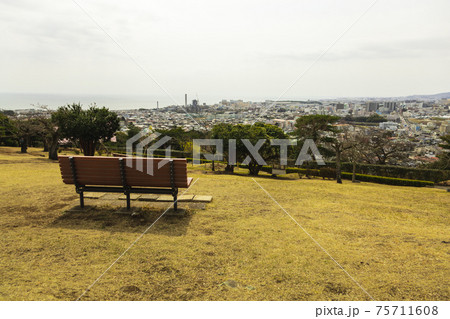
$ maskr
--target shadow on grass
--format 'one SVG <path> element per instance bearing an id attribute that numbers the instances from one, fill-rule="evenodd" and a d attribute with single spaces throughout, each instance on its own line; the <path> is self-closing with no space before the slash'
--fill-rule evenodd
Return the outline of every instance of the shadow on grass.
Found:
<path id="1" fill-rule="evenodd" d="M 232 173 L 231 171 L 219 170 L 211 171 L 213 170 L 188 170 L 188 173 L 194 173 L 208 175 L 224 175 L 244 177 L 264 178 L 268 179 L 277 180 L 296 180 L 300 179 L 297 173 L 293 173 L 282 175 L 274 175 L 261 171 L 260 171 L 258 175 L 253 175 L 249 174 L 247 169 L 236 169 Z"/>
<path id="2" fill-rule="evenodd" d="M 335 182 L 336 184 L 336 179 L 330 178 L 326 178 L 315 176 L 310 176 L 309 178 L 305 176 L 299 177 L 297 173 L 291 173 L 284 175 L 272 175 L 268 173 L 264 172 L 261 172 L 257 175 L 252 175 L 248 173 L 244 172 L 237 172 L 233 173 L 229 173 L 232 175 L 243 177 L 259 179 L 279 180 L 290 181 L 311 180 L 315 180 L 326 181 Z"/>
<path id="3" fill-rule="evenodd" d="M 87 206 L 84 210 L 67 210 L 63 214 L 48 225 L 49 228 L 62 228 L 76 230 L 99 230 L 113 233 L 120 232 L 141 233 L 159 218 L 163 214 L 164 209 L 134 208 L 128 213 L 113 207 L 99 207 L 95 206 L 91 207 Z M 185 235 L 193 213 L 191 210 L 187 210 L 184 216 L 171 216 L 166 214 L 157 221 L 150 231 L 151 233 L 169 236 L 181 236 Z"/>
<path id="4" fill-rule="evenodd" d="M 294 181 L 300 179 L 297 174 L 291 174 L 278 176 L 274 176 L 270 174 L 266 174 L 260 173 L 257 175 L 251 175 L 247 173 L 236 172 L 231 175 L 233 175 L 242 177 L 253 178 L 261 179 L 280 180 Z"/>

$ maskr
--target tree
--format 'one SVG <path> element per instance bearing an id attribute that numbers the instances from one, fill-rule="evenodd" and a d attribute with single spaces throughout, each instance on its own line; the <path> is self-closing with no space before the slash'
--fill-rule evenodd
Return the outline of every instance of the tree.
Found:
<path id="1" fill-rule="evenodd" d="M 228 162 L 229 156 L 229 141 L 237 138 L 240 126 L 225 123 L 221 123 L 214 126 L 211 131 L 211 139 L 221 139 L 223 142 L 223 151 L 224 159 L 227 163 L 226 168 L 225 166 L 225 171 L 232 173 L 234 170 L 234 166 Z"/>
<path id="2" fill-rule="evenodd" d="M 337 128 L 333 125 L 338 122 L 340 118 L 336 116 L 326 115 L 308 115 L 297 118 L 295 125 L 295 129 L 292 134 L 294 136 L 298 139 L 297 152 L 300 152 L 304 142 L 307 139 L 312 139 L 316 145 L 321 154 L 326 157 L 331 157 L 335 155 L 334 151 L 330 150 L 330 147 L 325 147 L 325 143 L 328 143 L 332 140 L 328 139 L 334 135 L 337 131 Z"/>
<path id="3" fill-rule="evenodd" d="M 295 129 L 293 135 L 301 139 L 312 139 L 316 144 L 320 143 L 325 131 L 326 132 L 332 132 L 336 129 L 333 126 L 340 118 L 336 116 L 326 115 L 308 115 L 297 118 L 295 125 Z"/>
<path id="4" fill-rule="evenodd" d="M 392 133 L 394 132 L 374 129 L 367 133 L 368 137 L 362 154 L 367 162 L 374 164 L 384 165 L 389 164 L 397 164 L 402 161 L 406 160 L 409 156 L 409 154 L 413 147 L 411 141 L 395 139 Z"/>
<path id="5" fill-rule="evenodd" d="M 37 119 L 33 118 L 27 119 L 20 119 L 14 121 L 16 137 L 18 139 L 21 149 L 21 153 L 27 153 L 27 150 L 31 143 L 33 139 L 40 139 L 42 136 L 42 131 L 43 129 L 41 123 Z"/>
<path id="6" fill-rule="evenodd" d="M 48 158 L 52 160 L 58 160 L 58 152 L 60 133 L 60 129 L 52 119 L 42 118 L 38 119 L 43 127 L 42 133 L 43 131 L 43 136 L 44 142 L 47 147 L 48 154 Z"/>
<path id="7" fill-rule="evenodd" d="M 104 107 L 98 108 L 95 104 L 90 106 L 87 110 L 83 110 L 81 104 L 75 104 L 60 107 L 55 113 L 52 114 L 52 119 L 57 125 L 61 133 L 61 136 L 78 142 L 85 156 L 93 156 L 100 140 L 108 141 L 120 127 L 119 123 L 120 121 L 117 114 Z"/>
<path id="8" fill-rule="evenodd" d="M 165 130 L 161 129 L 155 130 L 162 135 L 159 137 L 168 136 L 172 138 L 167 142 L 167 145 L 170 145 L 172 149 L 182 151 L 188 152 L 192 152 L 192 143 L 193 139 L 197 139 L 206 138 L 206 134 L 202 132 L 194 130 L 186 131 L 181 127 L 174 127 Z"/>
<path id="9" fill-rule="evenodd" d="M 2 114 L 6 116 L 10 116 L 13 117 L 17 114 L 12 110 L 0 110 L 0 114 Z"/>
<path id="10" fill-rule="evenodd" d="M 367 117 L 362 116 L 356 117 L 351 116 L 353 115 L 348 115 L 343 118 L 344 121 L 347 122 L 352 122 L 371 123 L 375 123 L 386 122 L 387 120 L 388 119 L 376 113 L 374 113 Z"/>
<path id="11" fill-rule="evenodd" d="M 348 129 L 344 129 L 340 130 L 334 128 L 328 135 L 323 138 L 325 145 L 331 149 L 335 153 L 336 167 L 336 177 L 337 183 L 342 184 L 341 169 L 342 154 L 345 152 L 350 150 L 355 147 L 354 140 L 350 139 L 350 133 Z"/>
<path id="12" fill-rule="evenodd" d="M 248 156 L 249 160 L 248 165 L 250 175 L 258 175 L 262 167 L 261 163 L 257 159 L 252 152 L 250 152 L 246 144 L 243 140 L 246 140 L 254 146 L 261 140 L 265 141 L 258 150 L 258 154 L 266 161 L 273 160 L 279 156 L 279 147 L 272 146 L 270 142 L 271 139 L 283 139 L 287 138 L 286 134 L 278 127 L 274 125 L 259 122 L 252 125 L 246 124 L 239 124 L 235 125 L 222 123 L 213 127 L 211 137 L 215 139 L 223 139 L 223 151 L 225 159 L 228 161 L 229 155 L 229 146 L 230 140 L 236 140 L 236 161 L 242 163 Z M 226 170 L 233 171 L 233 164 L 229 163 L 228 162 Z"/>
<path id="13" fill-rule="evenodd" d="M 450 150 L 450 134 L 446 135 L 440 137 L 443 142 L 444 143 L 439 144 L 440 147 L 446 150 Z"/>
<path id="14" fill-rule="evenodd" d="M 443 149 L 443 152 L 438 156 L 439 160 L 427 166 L 427 168 L 439 169 L 446 170 L 450 169 L 450 134 L 442 136 L 439 138 L 444 142 L 438 145 Z"/>
<path id="15" fill-rule="evenodd" d="M 128 130 L 126 132 L 122 131 L 118 131 L 114 133 L 115 139 L 116 137 L 115 142 L 108 141 L 104 141 L 103 146 L 108 149 L 111 148 L 118 150 L 122 150 L 126 147 L 126 143 L 128 140 L 141 132 L 141 129 L 133 124 L 134 123 L 129 123 L 127 127 Z M 146 136 L 143 135 L 141 138 L 133 143 L 133 147 L 135 147 L 139 142 L 143 140 Z"/>
<path id="16" fill-rule="evenodd" d="M 15 139 L 16 135 L 16 129 L 13 122 L 10 119 L 10 118 L 2 113 L 0 113 L 0 145 L 11 146 L 17 146 Z"/>
<path id="17" fill-rule="evenodd" d="M 362 153 L 364 149 L 364 147 L 367 143 L 368 137 L 361 133 L 353 132 L 353 134 L 349 134 L 345 137 L 351 144 L 352 146 L 343 152 L 343 158 L 349 160 L 352 164 L 352 182 L 355 183 L 356 181 L 356 165 L 364 160 Z"/>
<path id="18" fill-rule="evenodd" d="M 301 150 L 306 139 L 312 139 L 321 154 L 326 157 L 331 157 L 335 155 L 335 151 L 333 151 L 332 142 L 336 140 L 334 135 L 337 131 L 337 129 L 334 125 L 340 118 L 336 116 L 326 115 L 308 115 L 297 118 L 295 125 L 295 129 L 292 134 L 298 141 L 296 153 L 300 153 Z"/>
<path id="19" fill-rule="evenodd" d="M 262 146 L 258 149 L 258 153 L 266 162 L 274 159 L 279 158 L 280 151 L 279 147 L 272 146 L 270 142 L 271 139 L 284 139 L 288 137 L 279 126 L 258 122 L 252 125 L 244 125 L 240 126 L 237 132 L 240 138 L 237 142 L 237 157 L 238 161 L 243 162 L 248 156 L 249 160 L 248 165 L 250 175 L 257 176 L 263 165 L 257 161 L 253 153 L 248 150 L 248 148 L 243 141 L 243 139 L 247 139 L 252 145 L 256 145 L 260 140 L 264 140 Z"/>
<path id="20" fill-rule="evenodd" d="M 373 113 L 367 118 L 366 122 L 372 123 L 376 123 L 385 122 L 388 120 L 386 118 L 376 113 Z"/>
<path id="21" fill-rule="evenodd" d="M 48 105 L 42 105 L 39 104 L 35 105 L 43 111 L 33 118 L 40 124 L 41 128 L 39 133 L 44 145 L 44 152 L 48 152 L 48 158 L 52 160 L 58 160 L 58 152 L 60 133 L 59 127 L 57 125 L 53 119 L 52 121 L 51 115 L 53 111 L 49 110 Z"/>
<path id="22" fill-rule="evenodd" d="M 127 134 L 128 139 L 129 139 L 138 134 L 141 132 L 141 129 L 133 124 L 134 123 L 129 123 L 127 127 L 128 129 L 126 134 Z"/>

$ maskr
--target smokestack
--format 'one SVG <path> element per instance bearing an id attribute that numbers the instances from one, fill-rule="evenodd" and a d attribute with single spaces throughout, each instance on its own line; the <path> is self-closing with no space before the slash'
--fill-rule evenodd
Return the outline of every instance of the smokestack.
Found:
<path id="1" fill-rule="evenodd" d="M 159 101 L 157 101 L 157 108 L 159 108 Z"/>
<path id="2" fill-rule="evenodd" d="M 185 94 L 185 107 L 187 107 L 187 94 Z"/>

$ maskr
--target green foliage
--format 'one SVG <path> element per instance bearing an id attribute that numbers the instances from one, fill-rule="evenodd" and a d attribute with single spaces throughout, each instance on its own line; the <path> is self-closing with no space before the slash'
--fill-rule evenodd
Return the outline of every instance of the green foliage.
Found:
<path id="1" fill-rule="evenodd" d="M 448 170 L 418 168 L 414 168 L 399 166 L 388 165 L 366 164 L 358 163 L 356 166 L 356 173 L 360 174 L 380 176 L 390 177 L 395 178 L 408 179 L 430 181 L 436 183 L 443 181 L 450 180 L 450 171 Z M 353 163 L 345 162 L 341 164 L 342 166 L 342 171 L 351 173 L 353 170 Z M 307 164 L 309 169 L 319 169 L 322 167 L 313 162 Z M 336 167 L 336 162 L 326 162 L 326 166 L 332 168 Z M 300 169 L 306 169 L 305 165 Z M 288 168 L 289 170 L 298 168 Z"/>
<path id="2" fill-rule="evenodd" d="M 26 154 L 28 146 L 37 145 L 38 142 L 42 143 L 43 138 L 45 134 L 45 128 L 42 124 L 39 119 L 35 118 L 31 118 L 27 119 L 22 119 L 13 121 L 15 128 L 16 138 L 17 138 L 21 147 L 21 152 Z"/>
<path id="3" fill-rule="evenodd" d="M 137 127 L 132 123 L 131 122 L 128 126 L 127 137 L 129 139 L 136 135 L 140 133 L 141 129 Z"/>
<path id="4" fill-rule="evenodd" d="M 387 165 L 363 164 L 357 164 L 356 168 L 356 172 L 360 174 L 383 176 L 387 177 L 418 180 L 431 181 L 437 183 L 443 181 L 450 180 L 450 171 L 446 170 L 433 169 L 413 168 L 399 166 Z M 348 172 L 352 172 L 353 167 L 353 163 L 342 163 L 342 170 Z"/>
<path id="5" fill-rule="evenodd" d="M 38 116 L 37 120 L 42 127 L 41 133 L 44 144 L 44 150 L 48 150 L 49 154 L 49 159 L 56 160 L 58 159 L 57 153 L 59 146 L 60 131 L 55 122 L 51 118 L 39 117 Z"/>
<path id="6" fill-rule="evenodd" d="M 356 179 L 361 181 L 384 184 L 390 185 L 403 186 L 408 186 L 419 187 L 432 186 L 435 184 L 432 182 L 419 180 L 415 180 L 395 178 L 381 176 L 377 176 L 360 174 L 356 174 Z M 343 172 L 341 176 L 345 179 L 352 179 L 352 173 Z"/>
<path id="7" fill-rule="evenodd" d="M 241 126 L 224 123 L 221 123 L 214 126 L 211 131 L 211 139 L 223 139 L 223 148 L 224 160 L 227 162 L 229 158 L 229 140 L 233 139 L 238 140 L 240 135 Z M 233 165 L 227 164 L 226 170 L 232 172 L 234 168 Z"/>
<path id="8" fill-rule="evenodd" d="M 435 183 L 428 181 L 395 178 L 390 177 L 378 176 L 362 174 L 356 174 L 356 179 L 360 181 L 383 184 L 401 186 L 411 186 L 416 187 L 433 186 Z M 315 177 L 330 178 L 334 179 L 336 176 L 336 171 L 329 167 L 323 167 L 319 169 L 297 168 L 286 168 L 286 174 L 297 173 L 300 175 L 298 176 Z M 352 173 L 346 172 L 342 172 L 342 178 L 352 180 Z M 270 174 L 273 168 L 270 166 L 263 166 L 260 170 Z M 248 168 L 248 166 L 244 165 L 240 165 L 241 168 Z"/>
<path id="9" fill-rule="evenodd" d="M 128 141 L 129 136 L 128 134 L 124 132 L 119 131 L 115 133 L 116 139 L 116 143 L 109 142 L 108 145 L 114 145 L 122 147 L 122 146 L 125 147 L 126 143 L 127 139 Z"/>
<path id="10" fill-rule="evenodd" d="M 450 134 L 443 136 L 440 137 L 443 142 L 444 143 L 442 143 L 438 145 L 444 149 L 449 150 L 450 150 Z"/>
<path id="11" fill-rule="evenodd" d="M 397 164 L 407 160 L 409 155 L 413 148 L 413 144 L 408 140 L 393 139 L 393 132 L 381 130 L 372 130 L 368 135 L 368 137 L 365 142 L 362 149 L 361 154 L 365 161 L 372 164 L 379 164 L 383 165 L 390 164 Z"/>
<path id="12" fill-rule="evenodd" d="M 347 122 L 369 123 L 377 123 L 386 122 L 387 120 L 386 118 L 375 113 L 367 117 L 353 117 L 350 115 L 348 115 L 343 119 Z"/>
<path id="13" fill-rule="evenodd" d="M 262 167 L 262 165 L 259 165 L 250 153 L 242 141 L 242 139 L 247 139 L 254 145 L 261 139 L 266 140 L 258 151 L 258 152 L 265 161 L 269 161 L 279 157 L 280 147 L 275 147 L 270 144 L 270 139 L 282 139 L 287 138 L 286 134 L 277 126 L 258 122 L 252 125 L 248 125 L 240 124 L 236 125 L 226 124 L 220 124 L 213 127 L 211 135 L 212 139 L 223 139 L 224 143 L 224 150 L 225 160 L 228 160 L 228 155 L 229 139 L 236 139 L 236 160 L 239 162 L 243 162 L 248 155 L 251 160 L 248 165 L 251 175 L 257 175 Z"/>
<path id="14" fill-rule="evenodd" d="M 315 143 L 319 143 L 324 136 L 324 132 L 335 132 L 336 129 L 333 126 L 340 118 L 336 116 L 326 115 L 308 115 L 297 118 L 295 125 L 296 128 L 292 134 L 301 140 L 308 139 L 312 139 Z"/>
<path id="15" fill-rule="evenodd" d="M 305 140 L 308 139 L 312 139 L 323 156 L 328 157 L 335 155 L 335 152 L 329 148 L 324 146 L 326 143 L 330 143 L 330 136 L 334 135 L 338 132 L 337 128 L 333 126 L 340 118 L 336 116 L 326 115 L 308 115 L 297 118 L 295 126 L 296 128 L 292 134 L 299 140 L 297 147 L 296 153 L 299 154 Z"/>
<path id="16" fill-rule="evenodd" d="M 201 139 L 206 138 L 206 133 L 194 130 L 186 131 L 181 127 L 175 127 L 165 130 L 160 129 L 156 131 L 162 134 L 159 137 L 168 136 L 172 138 L 166 143 L 166 147 L 170 145 L 172 150 L 190 152 L 192 156 L 192 141 L 195 139 Z"/>
<path id="17" fill-rule="evenodd" d="M 52 121 L 57 123 L 63 137 L 79 142 L 84 154 L 85 155 L 90 156 L 94 155 L 96 147 L 100 140 L 108 141 L 119 128 L 119 119 L 116 113 L 110 111 L 106 107 L 99 108 L 94 105 L 90 106 L 87 110 L 83 110 L 80 104 L 73 104 L 65 106 L 59 108 L 56 112 L 52 114 Z"/>
<path id="18" fill-rule="evenodd" d="M 336 177 L 336 169 L 335 169 L 328 167 L 321 167 L 319 171 L 319 176 L 323 178 L 324 179 L 326 178 L 331 179 L 335 179 Z"/>
<path id="19" fill-rule="evenodd" d="M 0 145 L 7 146 L 17 146 L 16 135 L 17 132 L 13 122 L 10 120 L 8 116 L 7 116 L 2 113 L 0 113 Z"/>
<path id="20" fill-rule="evenodd" d="M 439 160 L 426 166 L 428 168 L 435 169 L 444 170 L 448 172 L 450 171 L 450 133 L 449 135 L 441 136 L 440 138 L 444 142 L 438 145 L 442 148 L 443 148 L 443 152 L 438 156 Z M 448 176 L 447 180 L 449 180 L 450 179 L 450 175 L 446 175 Z"/>
<path id="21" fill-rule="evenodd" d="M 12 110 L 0 110 L 0 114 L 7 116 L 12 116 L 12 117 L 16 115 L 16 113 Z"/>

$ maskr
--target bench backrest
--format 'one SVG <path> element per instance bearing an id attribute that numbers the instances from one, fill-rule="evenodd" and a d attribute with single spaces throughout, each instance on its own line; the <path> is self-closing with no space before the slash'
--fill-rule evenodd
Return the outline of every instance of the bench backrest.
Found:
<path id="1" fill-rule="evenodd" d="M 169 161 L 173 161 L 174 171 L 174 181 L 175 187 L 184 188 L 189 187 L 189 180 L 187 176 L 187 163 L 186 159 L 141 158 L 136 157 L 131 158 L 124 158 L 122 159 L 125 170 L 126 185 L 131 186 L 160 187 L 172 187 Z M 121 169 L 120 158 L 116 157 L 88 156 L 72 156 L 76 173 L 76 181 L 80 186 L 93 185 L 109 185 L 122 186 Z M 72 168 L 70 161 L 70 156 L 58 156 L 63 182 L 67 184 L 75 184 Z M 149 165 L 153 166 L 152 174 L 147 174 L 147 169 Z M 158 168 L 158 163 L 164 160 L 167 162 L 162 167 Z"/>

